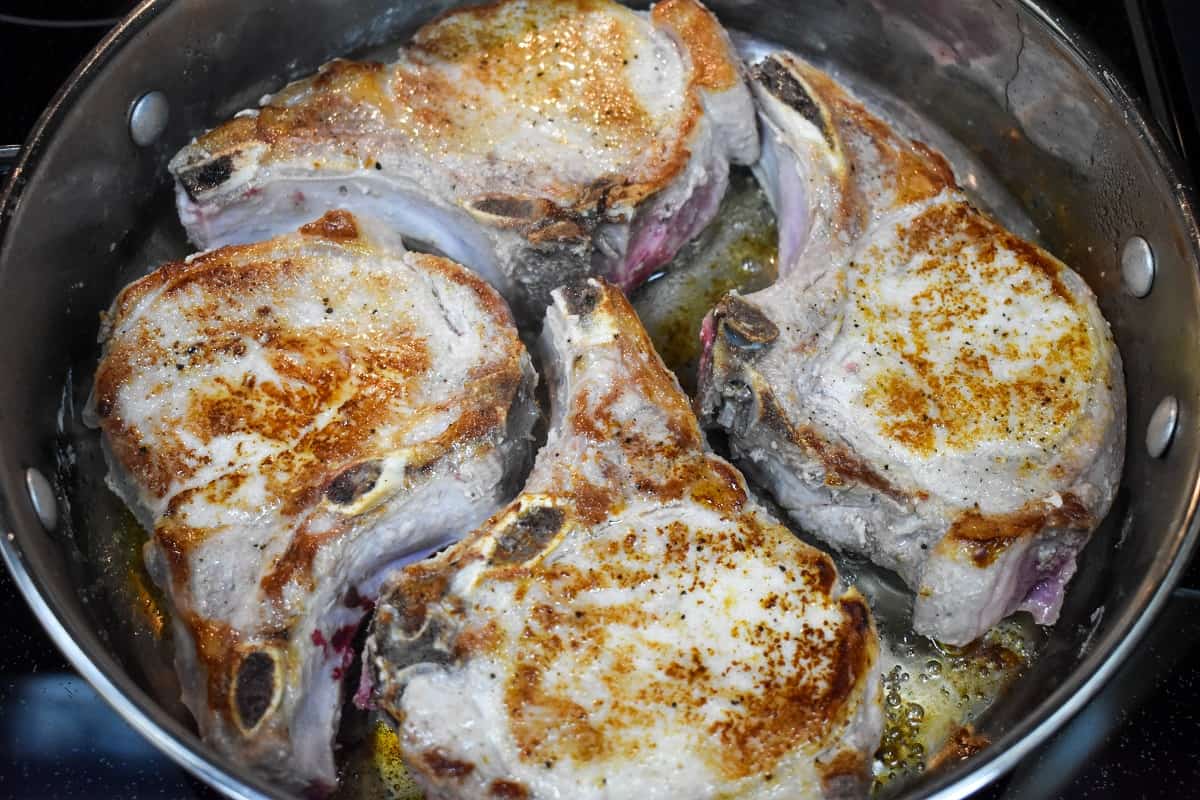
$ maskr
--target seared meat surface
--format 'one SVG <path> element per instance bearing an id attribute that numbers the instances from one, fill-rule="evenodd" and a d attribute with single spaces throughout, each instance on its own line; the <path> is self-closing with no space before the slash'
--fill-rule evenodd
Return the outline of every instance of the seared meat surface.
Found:
<path id="1" fill-rule="evenodd" d="M 397 238 L 341 210 L 286 235 L 255 245 L 227 247 L 164 266 L 120 292 L 103 329 L 104 351 L 96 376 L 92 413 L 102 430 L 110 464 L 109 483 L 153 533 L 144 553 L 151 573 L 170 599 L 182 696 L 208 743 L 295 789 L 327 790 L 336 782 L 332 744 L 341 706 L 341 681 L 354 656 L 352 640 L 387 571 L 461 536 L 511 498 L 528 457 L 535 375 L 502 298 L 480 278 L 441 257 L 405 252 Z"/>
<path id="2" fill-rule="evenodd" d="M 801 525 L 837 548 L 863 554 L 900 574 L 915 591 L 914 629 L 949 644 L 964 645 L 1014 610 L 1029 610 L 1042 625 L 1055 622 L 1078 553 L 1111 504 L 1123 462 L 1125 410 L 1121 360 L 1092 293 L 1079 276 L 1042 249 L 1011 234 L 970 204 L 941 155 L 899 135 L 821 71 L 785 53 L 763 60 L 752 72 L 763 134 L 763 157 L 755 169 L 779 216 L 780 280 L 764 292 L 727 296 L 705 322 L 700 401 L 707 422 L 728 430 L 735 451 Z"/>
<path id="3" fill-rule="evenodd" d="M 830 559 L 777 524 L 749 495 L 739 472 L 706 450 L 697 419 L 619 289 L 592 279 L 555 292 L 542 340 L 553 396 L 552 429 L 521 495 L 466 539 L 430 560 L 407 567 L 383 590 L 364 658 L 380 704 L 397 721 L 404 758 L 430 798 L 755 798 L 864 796 L 881 730 L 877 639 L 868 609 L 857 590 L 844 588 Z"/>
<path id="4" fill-rule="evenodd" d="M 367 212 L 386 221 L 405 236 L 426 244 L 479 272 L 505 294 L 518 312 L 542 313 L 551 289 L 592 271 L 628 289 L 642 281 L 711 220 L 728 183 L 729 162 L 751 163 L 759 148 L 752 101 L 725 33 L 713 16 L 694 0 L 663 0 L 644 14 L 606 0 L 507 0 L 444 15 L 419 30 L 391 64 L 333 61 L 313 77 L 293 84 L 185 147 L 173 160 L 180 217 L 194 243 L 204 247 L 251 241 L 292 228 L 331 207 Z"/>

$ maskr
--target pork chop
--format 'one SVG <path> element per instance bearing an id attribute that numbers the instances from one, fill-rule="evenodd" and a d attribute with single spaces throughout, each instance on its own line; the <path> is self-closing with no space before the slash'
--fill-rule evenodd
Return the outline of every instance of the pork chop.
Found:
<path id="1" fill-rule="evenodd" d="M 752 87 L 759 102 L 764 154 L 754 170 L 779 216 L 779 281 L 750 296 L 727 295 L 706 321 L 699 405 L 707 423 L 728 430 L 735 452 L 802 526 L 839 549 L 860 553 L 899 573 L 915 592 L 913 625 L 917 631 L 950 644 L 965 645 L 1014 610 L 1029 610 L 1042 625 L 1056 621 L 1076 557 L 1111 505 L 1124 453 L 1125 398 L 1120 357 L 1092 292 L 1078 275 L 1044 250 L 1015 236 L 971 205 L 941 155 L 896 133 L 823 72 L 788 54 L 777 54 L 754 67 Z"/>
<path id="2" fill-rule="evenodd" d="M 207 247 L 266 238 L 335 207 L 373 214 L 404 234 L 480 272 L 522 312 L 543 312 L 551 289 L 593 271 L 628 289 L 642 281 L 712 219 L 727 185 L 729 163 L 751 163 L 758 154 L 753 104 L 726 34 L 712 15 L 695 0 L 663 0 L 645 14 L 606 0 L 502 0 L 496 3 L 447 13 L 419 30 L 391 64 L 337 60 L 192 142 L 172 159 L 180 218 L 196 245 Z"/>
<path id="3" fill-rule="evenodd" d="M 407 567 L 382 593 L 363 663 L 374 679 L 378 701 L 398 724 L 403 757 L 431 800 L 435 798 L 574 798 L 863 797 L 881 732 L 878 643 L 868 607 L 856 590 L 844 588 L 829 557 L 797 539 L 753 500 L 737 470 L 706 450 L 697 419 L 619 289 L 594 280 L 555 292 L 542 340 L 553 396 L 551 432 L 520 497 L 468 537 L 434 559 Z"/>
<path id="4" fill-rule="evenodd" d="M 164 266 L 121 291 L 101 333 L 106 346 L 95 379 L 92 416 L 102 429 L 110 466 L 109 483 L 153 534 L 144 552 L 150 572 L 169 597 L 182 694 L 206 742 L 295 789 L 328 790 L 337 780 L 332 746 L 341 706 L 340 683 L 354 655 L 351 641 L 387 570 L 443 546 L 492 514 L 513 495 L 530 450 L 528 435 L 537 411 L 531 396 L 536 377 L 501 296 L 474 274 L 441 257 L 405 252 L 396 237 L 339 210 L 288 235 L 255 245 L 227 247 Z"/>

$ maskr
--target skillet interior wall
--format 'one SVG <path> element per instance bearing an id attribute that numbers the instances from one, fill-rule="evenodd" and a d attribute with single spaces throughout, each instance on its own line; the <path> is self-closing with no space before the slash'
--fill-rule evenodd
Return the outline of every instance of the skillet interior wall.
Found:
<path id="1" fill-rule="evenodd" d="M 728 25 L 778 41 L 820 61 L 832 61 L 902 97 L 965 144 L 1024 204 L 1044 244 L 1082 273 L 1099 296 L 1126 361 L 1130 422 L 1124 489 L 1113 514 L 1087 550 L 1055 635 L 1043 656 L 984 727 L 995 738 L 1026 723 L 1035 705 L 1051 697 L 1077 666 L 1114 648 L 1162 580 L 1178 547 L 1197 468 L 1197 429 L 1189 420 L 1200 392 L 1189 349 L 1200 339 L 1194 237 L 1149 144 L 1108 97 L 1107 77 L 1090 75 L 1078 53 L 1064 49 L 1051 35 L 1053 22 L 1013 3 L 984 0 L 730 0 L 711 3 Z M 295 0 L 247 4 L 225 0 L 178 0 L 170 5 L 149 3 L 142 12 L 154 17 L 78 86 L 29 155 L 35 167 L 20 174 L 3 226 L 0 285 L 8 302 L 2 324 L 9 346 L 0 351 L 7 386 L 0 409 L 0 435 L 5 513 L 29 568 L 84 648 L 101 654 L 101 668 L 118 675 L 124 666 L 71 581 L 78 573 L 56 538 L 42 535 L 23 492 L 23 470 L 30 465 L 52 474 L 55 418 L 68 368 L 76 367 L 84 385 L 95 360 L 97 317 L 123 283 L 168 258 L 181 257 L 188 249 L 175 218 L 165 162 L 188 138 L 329 59 L 396 40 L 453 2 Z M 1119 247 L 1133 233 L 1147 237 L 1158 258 L 1158 274 L 1151 297 L 1137 301 L 1120 288 Z M 141 150 L 130 141 L 125 121 L 131 101 L 151 88 L 165 92 L 172 110 L 167 131 L 153 146 Z M 1159 398 L 1170 392 L 1180 399 L 1182 424 L 1166 460 L 1149 461 L 1141 444 L 1146 423 Z M 1106 609 L 1093 633 L 1093 611 Z"/>

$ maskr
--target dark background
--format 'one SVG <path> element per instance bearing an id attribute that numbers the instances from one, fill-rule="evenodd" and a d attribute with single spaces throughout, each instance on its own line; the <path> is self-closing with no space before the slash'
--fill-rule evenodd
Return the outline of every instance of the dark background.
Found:
<path id="1" fill-rule="evenodd" d="M 1020 764 L 1010 776 L 982 792 L 979 798 L 1200 798 L 1200 570 L 1194 565 L 1146 640 L 1106 689 L 1046 746 Z M 215 795 L 155 751 L 122 722 L 72 670 L 49 642 L 4 570 L 0 570 L 0 798 L 207 798 Z M 1151 110 L 1169 140 L 1194 163 L 1200 163 L 1200 146 L 1192 97 L 1200 95 L 1200 0 L 1060 0 L 1056 5 L 1088 33 Z M 134 5 L 124 0 L 25 2 L 0 1 L 0 144 L 20 144 L 49 99 L 110 23 Z M 49 23 L 35 27 L 15 24 L 6 15 L 30 17 Z M 100 24 L 62 27 L 67 21 L 83 19 Z"/>

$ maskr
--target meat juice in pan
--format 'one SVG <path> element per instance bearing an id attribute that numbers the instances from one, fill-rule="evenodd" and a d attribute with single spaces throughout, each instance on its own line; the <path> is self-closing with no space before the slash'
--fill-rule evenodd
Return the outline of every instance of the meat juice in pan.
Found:
<path id="1" fill-rule="evenodd" d="M 910 631 L 910 594 L 897 577 L 864 560 L 833 553 L 839 571 L 870 600 L 883 644 L 885 731 L 875 764 L 877 796 L 895 793 L 923 771 L 951 743 L 959 754 L 981 744 L 970 728 L 1034 658 L 1046 634 L 1023 614 L 1005 620 L 974 644 L 962 649 L 944 647 Z M 81 423 L 80 413 L 95 364 L 89 363 L 72 370 L 64 387 L 56 451 L 59 487 L 68 513 L 65 529 L 85 603 L 130 673 L 168 710 L 187 724 L 174 671 L 166 605 L 144 568 L 141 552 L 147 534 L 104 484 L 105 467 L 98 434 Z M 769 205 L 747 170 L 738 169 L 713 225 L 681 250 L 672 263 L 631 297 L 660 354 L 688 392 L 694 389 L 701 319 L 717 300 L 730 288 L 748 292 L 768 286 L 775 278 L 776 227 Z M 813 62 L 843 83 L 876 113 L 907 135 L 928 143 L 946 156 L 972 200 L 1018 235 L 1036 241 L 1036 230 L 1017 202 L 963 145 L 913 111 L 904 101 L 819 58 Z M 346 713 L 339 738 L 343 749 L 343 781 L 337 797 L 419 797 L 401 764 L 397 739 L 378 713 Z M 151 265 L 179 255 L 178 245 L 153 238 L 133 245 L 141 250 L 132 262 Z M 762 55 L 775 49 L 771 44 L 735 35 L 742 54 Z M 169 224 L 173 209 L 165 208 L 163 217 Z M 789 524 L 788 515 L 779 512 L 777 518 Z M 374 51 L 385 57 L 393 47 Z"/>

